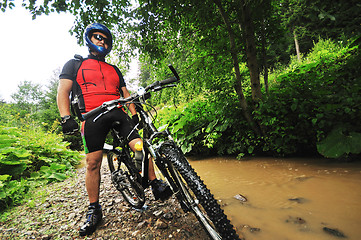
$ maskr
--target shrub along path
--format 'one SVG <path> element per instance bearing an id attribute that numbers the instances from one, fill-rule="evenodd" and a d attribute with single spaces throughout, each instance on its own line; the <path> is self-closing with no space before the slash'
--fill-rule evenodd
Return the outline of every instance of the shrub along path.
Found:
<path id="1" fill-rule="evenodd" d="M 79 169 L 74 177 L 68 179 L 63 182 L 55 183 L 45 186 L 35 192 L 32 198 L 26 203 L 11 210 L 8 214 L 6 221 L 0 223 L 0 239 L 120 239 L 146 239 L 150 240 L 157 239 L 207 239 L 208 237 L 194 216 L 190 213 L 184 213 L 177 202 L 174 197 L 164 202 L 155 201 L 149 189 L 147 191 L 148 199 L 146 203 L 147 209 L 143 211 L 138 211 L 130 207 L 123 200 L 119 192 L 111 185 L 110 174 L 106 166 L 102 168 L 101 199 L 100 202 L 102 206 L 104 218 L 101 225 L 95 233 L 89 237 L 80 237 L 78 234 L 79 227 L 84 221 L 88 203 L 87 198 L 84 181 L 84 176 L 85 168 Z"/>

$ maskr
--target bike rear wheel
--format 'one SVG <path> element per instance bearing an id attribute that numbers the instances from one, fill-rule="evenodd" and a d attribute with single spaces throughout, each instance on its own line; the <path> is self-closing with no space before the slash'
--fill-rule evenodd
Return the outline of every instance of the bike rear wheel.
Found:
<path id="1" fill-rule="evenodd" d="M 117 190 L 119 190 L 126 201 L 133 207 L 138 209 L 142 208 L 145 202 L 145 195 L 144 190 L 140 183 L 141 178 L 139 173 L 135 169 L 129 158 L 120 156 L 117 152 L 111 151 L 107 153 L 107 159 L 110 171 L 112 175 L 112 182 L 115 186 Z"/>
<path id="2" fill-rule="evenodd" d="M 193 212 L 211 239 L 226 239 L 233 240 L 240 239 L 224 212 L 206 186 L 191 166 L 181 151 L 173 144 L 164 144 L 159 150 L 160 155 L 168 162 L 168 167 L 169 175 L 171 175 L 178 188 L 178 198 L 181 202 L 182 207 L 185 207 Z"/>

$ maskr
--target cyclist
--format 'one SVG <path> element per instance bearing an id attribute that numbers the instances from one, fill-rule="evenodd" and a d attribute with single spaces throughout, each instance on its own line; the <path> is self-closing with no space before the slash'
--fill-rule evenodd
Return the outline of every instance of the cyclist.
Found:
<path id="1" fill-rule="evenodd" d="M 87 112 L 99 106 L 104 102 L 116 99 L 121 96 L 126 97 L 130 96 L 120 70 L 116 66 L 105 63 L 105 56 L 112 50 L 112 35 L 109 29 L 101 23 L 94 23 L 87 26 L 84 33 L 84 40 L 89 50 L 89 56 L 81 61 L 81 65 L 77 64 L 78 60 L 72 59 L 65 64 L 59 78 L 60 78 L 57 97 L 57 102 L 61 118 L 62 129 L 64 134 L 70 134 L 78 131 L 79 126 L 70 113 L 70 101 L 69 97 L 71 91 L 76 92 L 78 97 L 78 105 L 83 113 Z M 123 108 L 115 109 L 106 115 L 93 122 L 94 117 L 86 120 L 81 123 L 81 134 L 83 139 L 87 162 L 85 181 L 87 191 L 90 204 L 86 216 L 85 224 L 80 228 L 79 233 L 81 236 L 93 234 L 102 219 L 102 211 L 99 202 L 100 170 L 103 153 L 102 149 L 107 135 L 113 122 L 118 120 L 121 124 L 120 131 L 124 137 L 128 137 L 130 148 L 134 151 L 135 144 L 141 140 L 138 132 L 131 131 L 139 121 L 134 104 L 130 104 L 128 108 L 132 115 L 131 119 Z M 153 161 L 149 160 L 149 178 L 153 193 L 156 199 L 166 199 L 170 197 L 172 193 L 168 185 L 156 179 L 152 162 Z"/>

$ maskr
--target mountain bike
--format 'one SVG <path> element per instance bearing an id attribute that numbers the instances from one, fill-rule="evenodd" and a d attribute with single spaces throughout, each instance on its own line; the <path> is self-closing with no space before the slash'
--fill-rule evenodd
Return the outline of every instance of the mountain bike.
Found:
<path id="1" fill-rule="evenodd" d="M 101 106 L 83 115 L 84 119 L 94 117 L 94 121 L 105 115 L 114 109 L 131 103 L 135 104 L 137 112 L 140 117 L 139 123 L 134 127 L 133 131 L 142 130 L 143 149 L 142 155 L 142 159 L 137 159 L 129 147 L 126 139 L 119 134 L 118 130 L 118 122 L 114 122 L 111 129 L 113 140 L 113 145 L 105 144 L 104 149 L 107 153 L 107 159 L 111 175 L 112 182 L 129 204 L 135 208 L 141 209 L 146 200 L 144 191 L 149 185 L 148 175 L 149 159 L 153 160 L 163 177 L 168 183 L 183 210 L 193 212 L 211 239 L 240 239 L 227 217 L 209 190 L 187 160 L 181 149 L 173 139 L 168 129 L 159 132 L 154 123 L 155 118 L 151 112 L 154 109 L 147 102 L 153 92 L 159 91 L 165 88 L 176 87 L 179 80 L 179 75 L 170 64 L 169 67 L 173 74 L 172 77 L 161 81 L 157 81 L 144 88 L 139 88 L 138 91 L 127 98 L 121 98 L 103 103 Z"/>

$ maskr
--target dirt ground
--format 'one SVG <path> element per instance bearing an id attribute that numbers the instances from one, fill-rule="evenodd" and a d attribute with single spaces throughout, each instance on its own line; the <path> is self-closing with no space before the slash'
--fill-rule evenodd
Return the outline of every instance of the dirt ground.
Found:
<path id="1" fill-rule="evenodd" d="M 183 212 L 175 198 L 171 198 L 165 202 L 155 201 L 149 189 L 146 192 L 148 199 L 145 206 L 141 211 L 132 208 L 122 199 L 121 194 L 112 186 L 110 178 L 110 174 L 107 167 L 102 167 L 102 179 L 100 197 L 100 201 L 103 211 L 103 221 L 95 233 L 87 237 L 80 237 L 78 233 L 80 227 L 84 221 L 88 203 L 84 180 L 85 172 L 85 168 L 79 169 L 74 177 L 68 179 L 63 182 L 51 184 L 39 189 L 34 193 L 34 197 L 24 204 L 15 208 L 8 214 L 6 222 L 0 223 L 0 239 L 39 239 L 43 240 L 50 239 L 146 239 L 150 240 L 157 239 L 185 239 L 189 240 L 208 239 L 207 235 L 196 219 L 193 214 Z"/>

